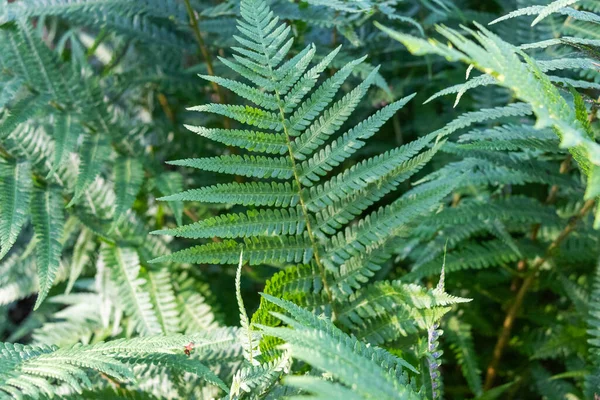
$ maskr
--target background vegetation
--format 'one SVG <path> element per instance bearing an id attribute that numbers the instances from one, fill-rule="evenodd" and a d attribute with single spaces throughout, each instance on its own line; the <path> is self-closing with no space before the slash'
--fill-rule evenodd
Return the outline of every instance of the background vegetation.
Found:
<path id="1" fill-rule="evenodd" d="M 600 4 L 592 0 L 305 0 L 8 0 L 0 5 L 0 398 L 229 399 L 595 399 L 600 393 L 600 147 L 598 143 L 598 98 L 600 86 Z"/>

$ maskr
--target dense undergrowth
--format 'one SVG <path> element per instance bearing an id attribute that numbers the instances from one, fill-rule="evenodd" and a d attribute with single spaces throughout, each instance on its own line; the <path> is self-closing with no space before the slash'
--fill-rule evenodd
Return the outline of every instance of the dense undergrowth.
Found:
<path id="1" fill-rule="evenodd" d="M 600 158 L 598 110 L 600 83 L 600 4 L 591 0 L 517 0 L 501 1 L 431 0 L 14 0 L 0 4 L 0 398 L 180 399 L 593 399 L 600 395 Z"/>

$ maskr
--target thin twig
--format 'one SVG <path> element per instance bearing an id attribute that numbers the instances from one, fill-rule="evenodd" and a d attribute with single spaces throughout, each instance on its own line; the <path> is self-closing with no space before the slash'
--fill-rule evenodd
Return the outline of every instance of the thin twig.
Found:
<path id="1" fill-rule="evenodd" d="M 160 105 L 168 119 L 169 119 L 171 123 L 175 123 L 175 116 L 173 111 L 165 95 L 161 93 L 158 93 L 157 97 Z"/>
<path id="2" fill-rule="evenodd" d="M 189 0 L 184 0 L 186 8 L 189 18 L 191 27 L 196 39 L 201 54 L 206 64 L 208 74 L 211 76 L 215 76 L 215 74 L 212 61 L 212 57 L 208 49 L 205 44 L 200 31 L 197 17 L 195 12 L 191 6 Z M 211 82 L 212 87 L 218 98 L 219 103 L 224 103 L 224 99 L 223 94 L 219 85 L 215 82 Z"/>
<path id="3" fill-rule="evenodd" d="M 555 203 L 559 190 L 559 186 L 555 184 L 550 188 L 549 193 L 544 203 L 546 205 L 550 205 Z M 561 163 L 559 171 L 560 174 L 565 174 L 569 171 L 570 163 L 571 165 L 572 156 L 569 154 L 565 160 Z M 541 227 L 541 223 L 537 223 L 532 226 L 531 236 L 530 237 L 533 243 L 537 241 L 538 234 Z M 526 258 L 519 261 L 517 267 L 517 271 L 522 272 L 526 269 L 527 263 Z M 511 284 L 511 291 L 516 291 L 518 283 L 518 278 L 514 278 Z"/>
<path id="4" fill-rule="evenodd" d="M 510 338 L 511 331 L 516 317 L 522 306 L 525 296 L 535 280 L 537 273 L 541 267 L 548 259 L 552 257 L 554 251 L 575 228 L 577 224 L 594 206 L 596 200 L 587 200 L 580 211 L 568 224 L 553 242 L 551 243 L 542 257 L 538 257 L 534 262 L 528 275 L 522 284 L 514 300 L 505 317 L 502 330 L 499 336 L 493 352 L 493 357 L 487 369 L 484 387 L 484 390 L 488 390 L 493 386 L 499 364 L 505 348 Z"/>

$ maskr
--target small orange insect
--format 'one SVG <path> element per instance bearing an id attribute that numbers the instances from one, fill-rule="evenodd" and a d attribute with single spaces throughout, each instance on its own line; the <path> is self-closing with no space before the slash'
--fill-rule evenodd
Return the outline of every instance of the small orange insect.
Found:
<path id="1" fill-rule="evenodd" d="M 190 343 L 184 346 L 184 353 L 189 357 L 194 348 L 195 343 L 194 342 L 190 342 Z"/>

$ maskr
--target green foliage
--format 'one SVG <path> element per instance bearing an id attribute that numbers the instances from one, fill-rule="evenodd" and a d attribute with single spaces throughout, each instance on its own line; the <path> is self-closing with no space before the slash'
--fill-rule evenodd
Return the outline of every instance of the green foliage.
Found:
<path id="1" fill-rule="evenodd" d="M 600 8 L 594 0 L 519 0 L 476 2 L 463 0 L 307 0 L 16 0 L 0 4 L 0 398 L 229 399 L 588 399 L 600 394 L 600 249 L 600 173 L 599 120 Z"/>
<path id="2" fill-rule="evenodd" d="M 205 366 L 199 358 L 189 359 L 180 351 L 183 346 L 191 341 L 198 342 L 198 350 L 206 351 L 235 339 L 235 331 L 221 331 L 218 339 L 199 334 L 190 336 L 160 336 L 144 338 L 116 340 L 92 345 L 77 345 L 61 348 L 55 346 L 37 345 L 29 346 L 7 343 L 2 343 L 2 378 L 0 386 L 0 394 L 7 398 L 26 396 L 37 398 L 42 394 L 50 396 L 57 390 L 58 386 L 50 384 L 49 380 L 54 381 L 68 389 L 81 394 L 84 388 L 88 389 L 92 387 L 92 379 L 106 379 L 124 383 L 132 382 L 138 379 L 133 368 L 134 365 L 152 365 L 167 368 L 179 373 L 190 373 L 225 389 L 221 380 Z"/>
<path id="3" fill-rule="evenodd" d="M 36 309 L 47 295 L 52 285 L 59 267 L 60 257 L 62 246 L 60 239 L 62 237 L 64 229 L 64 219 L 62 215 L 63 204 L 58 191 L 55 187 L 50 187 L 43 189 L 37 189 L 33 192 L 31 206 L 32 223 L 34 227 L 37 242 L 36 249 L 36 254 L 40 291 L 36 304 Z"/>

